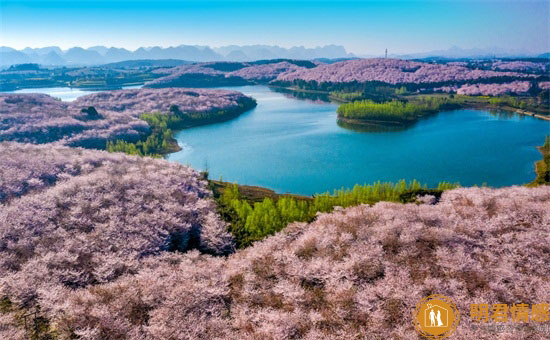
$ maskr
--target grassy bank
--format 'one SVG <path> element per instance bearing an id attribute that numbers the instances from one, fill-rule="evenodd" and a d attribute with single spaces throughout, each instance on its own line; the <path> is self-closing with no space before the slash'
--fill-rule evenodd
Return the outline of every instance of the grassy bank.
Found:
<path id="1" fill-rule="evenodd" d="M 180 149 L 176 141 L 173 137 L 173 132 L 179 130 L 192 127 L 226 121 L 232 119 L 256 106 L 256 100 L 246 97 L 240 99 L 237 107 L 229 109 L 197 113 L 185 113 L 181 111 L 177 105 L 171 105 L 169 114 L 159 113 L 143 113 L 140 118 L 148 123 L 151 128 L 151 132 L 144 140 L 133 143 L 122 140 L 108 141 L 105 149 L 110 152 L 122 152 L 133 155 L 156 157 L 159 158 L 166 154 L 178 151 Z"/>

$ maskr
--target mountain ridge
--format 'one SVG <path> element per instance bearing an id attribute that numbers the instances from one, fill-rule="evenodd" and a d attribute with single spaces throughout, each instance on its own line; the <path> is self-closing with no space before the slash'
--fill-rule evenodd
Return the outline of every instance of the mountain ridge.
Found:
<path id="1" fill-rule="evenodd" d="M 24 63 L 36 63 L 44 65 L 60 66 L 67 65 L 96 65 L 119 62 L 129 60 L 141 60 L 172 59 L 196 62 L 213 61 L 249 61 L 263 59 L 274 59 L 278 58 L 299 59 L 334 58 L 344 58 L 355 57 L 355 55 L 348 53 L 343 46 L 335 45 L 328 45 L 311 48 L 307 48 L 303 46 L 296 46 L 288 48 L 268 45 L 252 45 L 240 46 L 234 45 L 219 47 L 215 47 L 192 45 L 181 45 L 163 48 L 158 46 L 146 47 L 140 47 L 132 51 L 128 49 L 115 47 L 95 46 L 87 48 L 73 47 L 66 50 L 53 46 L 38 48 L 26 48 L 18 50 L 5 46 L 0 46 L 0 66 L 7 66 Z"/>
<path id="2" fill-rule="evenodd" d="M 279 59 L 314 60 L 330 60 L 380 57 L 384 55 L 371 55 L 350 53 L 342 46 L 333 44 L 314 47 L 295 46 L 287 48 L 275 45 L 256 44 L 254 45 L 231 45 L 216 47 L 201 45 L 182 45 L 166 47 L 153 46 L 147 47 L 139 47 L 134 50 L 118 47 L 95 46 L 84 48 L 75 46 L 65 50 L 55 46 L 49 46 L 37 48 L 26 47 L 20 50 L 5 46 L 0 46 L 0 66 L 9 66 L 17 64 L 30 63 L 52 66 L 87 66 L 114 63 L 130 60 L 182 60 L 190 62 L 221 61 L 235 61 L 242 62 L 258 60 Z M 453 59 L 476 58 L 486 59 L 499 58 L 550 58 L 550 53 L 534 53 L 517 50 L 508 50 L 496 47 L 480 48 L 462 48 L 453 46 L 448 49 L 436 50 L 426 52 L 401 54 L 397 53 L 389 53 L 387 57 L 402 59 Z"/>

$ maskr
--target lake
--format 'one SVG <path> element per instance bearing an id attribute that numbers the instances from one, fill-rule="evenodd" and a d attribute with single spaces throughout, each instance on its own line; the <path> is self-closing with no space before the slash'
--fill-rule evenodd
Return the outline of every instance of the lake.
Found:
<path id="1" fill-rule="evenodd" d="M 90 90 L 78 88 L 62 87 L 52 87 L 50 88 L 35 88 L 23 89 L 12 91 L 6 91 L 6 93 L 40 93 L 47 94 L 53 97 L 61 99 L 63 101 L 73 101 L 77 98 L 86 95 L 103 90 Z M 137 86 L 131 86 L 121 87 L 124 89 L 136 88 L 140 88 L 141 85 Z"/>
<path id="2" fill-rule="evenodd" d="M 432 186 L 441 181 L 459 182 L 463 186 L 488 184 L 496 187 L 527 183 L 535 178 L 534 163 L 542 157 L 535 147 L 543 143 L 545 135 L 550 133 L 550 122 L 514 114 L 497 114 L 481 110 L 457 110 L 433 115 L 404 130 L 383 132 L 363 132 L 346 129 L 337 125 L 336 114 L 337 104 L 324 101 L 325 97 L 317 95 L 316 100 L 303 99 L 311 96 L 301 93 L 286 93 L 276 92 L 265 86 L 228 87 L 257 99 L 258 107 L 228 122 L 192 128 L 178 132 L 175 136 L 183 150 L 166 156 L 169 160 L 191 165 L 200 170 L 208 168 L 211 178 L 251 185 L 267 187 L 282 193 L 288 192 L 309 195 L 376 181 L 418 180 Z M 71 88 L 39 88 L 13 91 L 17 93 L 45 93 L 68 102 L 94 91 Z"/>
<path id="3" fill-rule="evenodd" d="M 544 143 L 544 136 L 550 132 L 550 122 L 514 114 L 496 114 L 481 110 L 459 110 L 441 113 L 429 117 L 404 130 L 387 132 L 357 132 L 340 127 L 336 121 L 336 103 L 297 99 L 288 94 L 275 92 L 264 86 L 229 87 L 255 98 L 259 104 L 256 108 L 230 121 L 181 131 L 175 135 L 183 150 L 166 156 L 169 160 L 191 165 L 198 169 L 208 169 L 210 178 L 271 188 L 281 193 L 289 192 L 308 195 L 376 181 L 418 180 L 431 186 L 441 181 L 459 182 L 463 186 L 488 184 L 495 187 L 527 183 L 535 178 L 534 163 L 542 157 L 535 147 Z"/>

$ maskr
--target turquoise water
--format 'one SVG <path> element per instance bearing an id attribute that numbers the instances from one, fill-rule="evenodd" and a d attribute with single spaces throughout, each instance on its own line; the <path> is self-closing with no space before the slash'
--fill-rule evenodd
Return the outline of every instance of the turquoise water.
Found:
<path id="1" fill-rule="evenodd" d="M 528 183 L 535 177 L 534 162 L 542 157 L 534 147 L 543 143 L 545 134 L 550 133 L 550 122 L 513 114 L 500 115 L 478 110 L 460 110 L 441 113 L 422 120 L 411 127 L 401 131 L 383 132 L 356 132 L 338 126 L 336 122 L 336 104 L 296 99 L 289 95 L 275 92 L 264 86 L 247 86 L 230 88 L 254 97 L 259 104 L 256 108 L 231 121 L 181 131 L 175 136 L 183 150 L 168 156 L 169 160 L 191 165 L 198 169 L 209 168 L 210 178 L 270 188 L 282 193 L 289 192 L 308 195 L 375 181 L 418 180 L 433 186 L 442 181 L 460 182 L 464 186 L 487 184 L 496 187 Z"/>

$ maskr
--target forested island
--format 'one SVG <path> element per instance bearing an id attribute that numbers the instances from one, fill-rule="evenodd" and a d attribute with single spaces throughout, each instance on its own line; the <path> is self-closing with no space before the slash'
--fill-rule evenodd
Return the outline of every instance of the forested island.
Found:
<path id="1" fill-rule="evenodd" d="M 406 126 L 415 122 L 420 118 L 437 112 L 463 108 L 474 108 L 514 112 L 534 116 L 541 119 L 550 120 L 550 108 L 546 98 L 549 93 L 545 92 L 538 97 L 533 97 L 520 98 L 508 96 L 498 97 L 436 94 L 432 95 L 411 95 L 388 101 L 376 102 L 370 99 L 364 100 L 357 96 L 351 102 L 340 105 L 337 111 L 339 121 L 355 126 L 370 125 L 390 125 Z"/>

